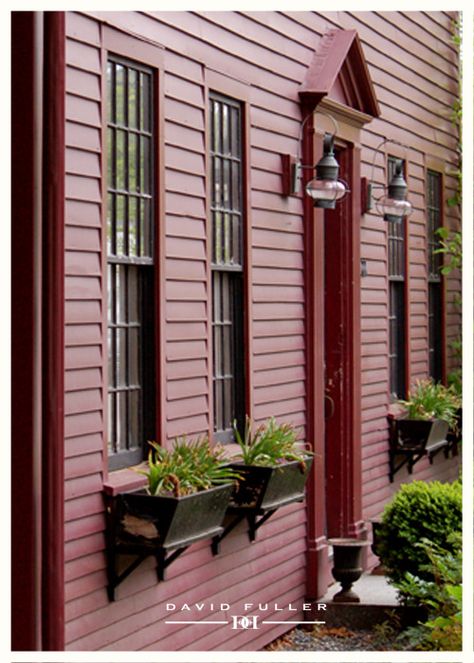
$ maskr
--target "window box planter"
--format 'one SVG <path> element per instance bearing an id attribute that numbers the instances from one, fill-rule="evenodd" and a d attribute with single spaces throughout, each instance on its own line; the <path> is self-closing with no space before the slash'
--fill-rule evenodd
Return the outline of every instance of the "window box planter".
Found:
<path id="1" fill-rule="evenodd" d="M 452 452 L 453 456 L 458 454 L 458 445 L 461 441 L 462 437 L 462 407 L 459 407 L 456 413 L 456 425 L 451 428 L 450 429 L 447 435 L 447 438 L 449 442 L 449 448 Z"/>
<path id="2" fill-rule="evenodd" d="M 238 481 L 231 498 L 231 508 L 266 510 L 275 509 L 290 503 L 303 500 L 305 491 L 305 484 L 309 474 L 313 460 L 311 456 L 306 456 L 303 461 L 288 461 L 272 467 L 246 465 L 237 463 L 230 466 L 241 475 L 242 479 Z"/>
<path id="3" fill-rule="evenodd" d="M 448 432 L 449 426 L 446 421 L 439 419 L 424 420 L 420 419 L 411 419 L 407 417 L 389 417 L 390 431 L 390 481 L 393 482 L 393 478 L 397 471 L 406 464 L 411 475 L 414 466 L 423 456 L 428 455 L 431 464 L 435 455 L 443 449 L 446 457 L 449 451 Z M 401 461 L 397 461 L 401 456 Z"/>
<path id="4" fill-rule="evenodd" d="M 158 580 L 164 580 L 166 567 L 188 548 L 191 544 L 204 539 L 210 539 L 221 534 L 223 530 L 222 524 L 234 486 L 229 483 L 191 494 L 178 497 L 160 495 L 152 497 L 143 490 L 121 493 L 113 497 L 107 496 L 107 514 L 109 599 L 114 600 L 115 589 L 147 556 L 156 556 Z M 117 554 L 137 555 L 136 560 L 119 575 L 116 571 L 116 558 Z"/>
<path id="5" fill-rule="evenodd" d="M 215 537 L 213 544 L 214 553 L 218 552 L 220 543 L 242 520 L 247 519 L 249 540 L 254 541 L 259 527 L 274 514 L 277 509 L 294 502 L 303 501 L 305 496 L 305 485 L 311 469 L 313 456 L 305 456 L 303 460 L 288 461 L 274 466 L 247 465 L 242 463 L 234 463 L 229 466 L 243 477 L 234 485 L 229 505 L 228 514 L 233 517 L 220 536 Z"/>

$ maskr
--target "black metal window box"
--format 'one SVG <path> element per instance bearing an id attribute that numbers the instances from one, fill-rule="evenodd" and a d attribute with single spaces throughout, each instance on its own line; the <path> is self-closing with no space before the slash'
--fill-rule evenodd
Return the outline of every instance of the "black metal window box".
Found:
<path id="1" fill-rule="evenodd" d="M 428 455 L 431 465 L 435 456 L 443 449 L 446 459 L 449 454 L 450 444 L 448 437 L 448 424 L 444 421 L 438 419 L 430 420 L 420 420 L 401 417 L 397 418 L 389 416 L 389 472 L 390 482 L 393 482 L 395 474 L 406 464 L 408 468 L 408 472 L 412 474 L 414 465 L 423 457 Z"/>
<path id="2" fill-rule="evenodd" d="M 204 539 L 211 539 L 222 534 L 223 530 L 222 523 L 234 487 L 230 483 L 182 497 L 162 496 L 150 496 L 143 490 L 120 493 L 114 496 L 106 495 L 107 539 L 107 567 L 109 600 L 115 600 L 115 589 L 127 577 L 149 556 L 156 557 L 158 581 L 164 580 L 166 568 L 182 554 L 191 544 Z M 132 555 L 136 558 L 125 568 L 117 572 L 118 555 Z"/>
<path id="3" fill-rule="evenodd" d="M 278 509 L 291 503 L 304 501 L 305 495 L 305 484 L 312 466 L 312 457 L 308 456 L 302 461 L 293 461 L 270 467 L 246 465 L 237 463 L 231 465 L 242 477 L 234 489 L 227 513 L 229 521 L 222 533 L 214 538 L 212 546 L 214 554 L 218 554 L 220 542 L 243 520 L 247 518 L 248 528 L 248 535 L 251 542 L 255 540 L 257 531 Z"/>

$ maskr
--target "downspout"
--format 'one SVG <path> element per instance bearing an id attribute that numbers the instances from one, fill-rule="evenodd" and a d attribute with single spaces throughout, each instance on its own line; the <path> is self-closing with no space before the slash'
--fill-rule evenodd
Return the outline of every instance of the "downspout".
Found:
<path id="1" fill-rule="evenodd" d="M 65 12 L 44 12 L 44 58 L 43 189 L 43 286 L 42 290 L 43 334 L 42 352 L 43 362 L 43 382 L 42 475 L 43 493 L 42 514 L 43 518 L 42 535 L 42 649 L 46 651 L 63 650 L 65 638 L 64 597 L 64 321 L 65 274 L 64 261 L 65 190 Z"/>

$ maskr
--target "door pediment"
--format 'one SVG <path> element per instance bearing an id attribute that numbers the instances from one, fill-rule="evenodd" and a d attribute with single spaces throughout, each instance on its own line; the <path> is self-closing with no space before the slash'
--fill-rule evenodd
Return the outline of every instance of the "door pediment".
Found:
<path id="1" fill-rule="evenodd" d="M 343 30 L 335 29 L 329 31 L 323 36 L 307 71 L 306 77 L 299 91 L 301 102 L 308 108 L 314 110 L 321 100 L 325 98 L 346 107 L 372 118 L 380 116 L 380 109 L 363 51 L 361 43 L 356 30 Z"/>

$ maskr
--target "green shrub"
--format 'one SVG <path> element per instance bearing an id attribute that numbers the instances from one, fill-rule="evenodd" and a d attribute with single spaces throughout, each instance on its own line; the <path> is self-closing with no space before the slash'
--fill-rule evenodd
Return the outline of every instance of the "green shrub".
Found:
<path id="1" fill-rule="evenodd" d="M 377 532 L 377 552 L 390 580 L 396 582 L 404 579 L 406 571 L 424 580 L 433 580 L 433 575 L 426 567 L 430 561 L 427 551 L 416 544 L 423 539 L 427 539 L 434 544 L 442 547 L 449 551 L 454 552 L 455 547 L 452 541 L 452 534 L 461 531 L 462 523 L 462 487 L 459 481 L 449 483 L 415 481 L 409 484 L 404 484 L 386 507 L 382 515 L 382 523 Z"/>
<path id="2" fill-rule="evenodd" d="M 408 629 L 400 636 L 400 640 L 407 641 L 414 649 L 448 651 L 462 649 L 462 540 L 459 532 L 449 536 L 449 542 L 454 548 L 454 552 L 424 539 L 416 545 L 425 551 L 430 561 L 424 568 L 435 578 L 429 582 L 407 572 L 404 580 L 394 584 L 405 599 L 405 603 L 425 607 L 428 615 L 427 619 Z"/>

